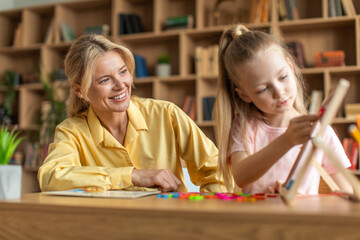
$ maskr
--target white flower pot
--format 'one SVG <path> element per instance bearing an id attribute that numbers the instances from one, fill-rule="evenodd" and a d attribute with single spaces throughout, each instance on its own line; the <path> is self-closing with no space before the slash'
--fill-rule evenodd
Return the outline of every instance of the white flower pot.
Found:
<path id="1" fill-rule="evenodd" d="M 22 169 L 20 165 L 0 165 L 0 200 L 9 199 L 18 199 L 21 197 L 22 175 Z"/>
<path id="2" fill-rule="evenodd" d="M 156 75 L 159 77 L 167 77 L 171 75 L 171 65 L 167 63 L 159 63 L 158 65 L 157 63 L 156 70 Z"/>

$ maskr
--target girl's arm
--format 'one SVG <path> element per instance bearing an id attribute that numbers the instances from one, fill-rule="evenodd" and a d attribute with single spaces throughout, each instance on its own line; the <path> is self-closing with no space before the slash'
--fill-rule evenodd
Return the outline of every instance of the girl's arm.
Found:
<path id="1" fill-rule="evenodd" d="M 302 144 L 309 140 L 312 132 L 312 123 L 318 119 L 318 116 L 314 115 L 302 115 L 304 116 L 297 117 L 291 120 L 288 128 L 285 133 L 276 138 L 275 140 L 259 151 L 249 156 L 246 152 L 234 152 L 231 156 L 232 169 L 235 182 L 239 187 L 243 187 L 255 181 L 268 171 L 272 165 L 278 161 L 281 157 L 295 145 Z M 298 156 L 294 156 L 295 159 Z"/>

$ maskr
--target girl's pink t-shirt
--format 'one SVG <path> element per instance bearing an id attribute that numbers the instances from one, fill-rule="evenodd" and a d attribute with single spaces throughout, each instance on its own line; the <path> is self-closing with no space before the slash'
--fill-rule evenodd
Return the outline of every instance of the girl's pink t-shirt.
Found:
<path id="1" fill-rule="evenodd" d="M 301 145 L 296 145 L 291 149 L 280 159 L 260 178 L 254 182 L 242 188 L 243 193 L 257 193 L 268 192 L 270 188 L 274 188 L 277 180 L 285 182 L 292 167 L 301 149 Z M 276 138 L 285 132 L 287 128 L 278 128 L 269 126 L 260 121 L 251 121 L 248 131 L 248 143 L 250 154 L 252 154 L 260 150 L 266 146 Z M 349 160 L 345 153 L 342 145 L 333 129 L 328 125 L 323 140 L 332 151 L 340 162 L 343 167 L 347 169 L 351 165 Z M 311 165 L 308 169 L 297 191 L 302 194 L 318 194 L 320 175 L 318 171 Z M 236 117 L 231 131 L 232 143 L 229 149 L 229 155 L 238 151 L 245 151 L 245 147 L 240 136 L 241 131 L 238 123 L 239 119 Z M 321 150 L 317 150 L 314 155 L 317 162 L 325 169 L 328 174 L 332 174 L 336 173 L 336 168 L 331 163 Z"/>

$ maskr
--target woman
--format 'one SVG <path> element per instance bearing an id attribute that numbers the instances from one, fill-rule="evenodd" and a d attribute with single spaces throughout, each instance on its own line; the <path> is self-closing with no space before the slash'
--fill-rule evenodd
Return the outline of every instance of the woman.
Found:
<path id="1" fill-rule="evenodd" d="M 216 192 L 226 190 L 216 178 L 217 172 L 217 150 L 213 143 L 207 138 L 190 118 L 174 104 L 164 101 L 131 97 L 131 88 L 133 83 L 134 65 L 134 59 L 132 53 L 125 47 L 118 45 L 99 35 L 85 35 L 76 40 L 70 48 L 65 60 L 65 70 L 71 86 L 70 95 L 67 104 L 68 118 L 56 127 L 54 143 L 49 146 L 49 153 L 38 173 L 40 188 L 44 191 L 94 187 L 101 190 L 126 188 L 134 186 L 143 187 L 157 187 L 163 191 L 186 191 L 182 171 L 180 159 L 185 160 L 191 179 L 196 185 L 200 185 L 200 190 Z"/>

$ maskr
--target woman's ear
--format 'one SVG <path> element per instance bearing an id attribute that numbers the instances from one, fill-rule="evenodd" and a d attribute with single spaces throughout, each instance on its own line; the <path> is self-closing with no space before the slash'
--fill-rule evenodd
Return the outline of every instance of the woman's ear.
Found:
<path id="1" fill-rule="evenodd" d="M 75 83 L 73 85 L 72 83 L 72 88 L 75 94 L 78 98 L 83 99 L 83 94 L 82 96 L 80 85 Z"/>
<path id="2" fill-rule="evenodd" d="M 238 88 L 235 88 L 235 90 L 239 97 L 244 101 L 248 103 L 252 102 L 250 98 L 248 97 L 244 91 Z"/>

